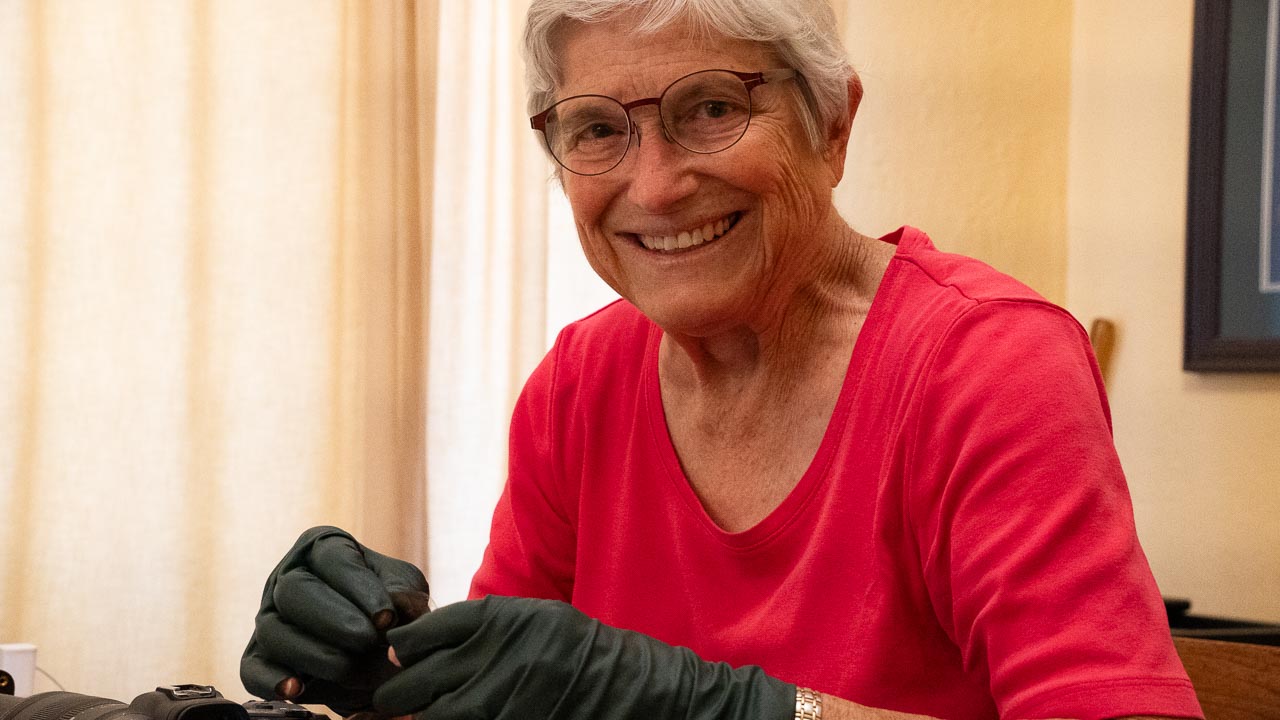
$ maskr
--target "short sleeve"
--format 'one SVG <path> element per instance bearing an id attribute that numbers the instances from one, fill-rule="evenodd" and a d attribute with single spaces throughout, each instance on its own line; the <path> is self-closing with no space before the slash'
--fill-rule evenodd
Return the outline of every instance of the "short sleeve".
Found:
<path id="1" fill-rule="evenodd" d="M 469 595 L 476 599 L 490 594 L 565 600 L 571 600 L 576 549 L 573 516 L 577 509 L 566 505 L 559 482 L 554 406 L 557 342 L 526 382 L 514 409 L 510 426 L 508 478 L 493 515 L 489 541 L 481 565 L 473 579 Z"/>
<path id="2" fill-rule="evenodd" d="M 1194 693 L 1174 650 L 1158 589 L 1136 536 L 1131 503 L 1114 445 L 1103 387 L 1083 329 L 1064 310 L 1043 302 L 994 300 L 976 303 L 957 318 L 928 361 L 913 422 L 907 478 L 911 515 L 930 597 L 941 625 L 959 647 L 966 672 L 985 674 L 1002 717 L 1097 718 L 1144 714 L 1200 717 Z"/>

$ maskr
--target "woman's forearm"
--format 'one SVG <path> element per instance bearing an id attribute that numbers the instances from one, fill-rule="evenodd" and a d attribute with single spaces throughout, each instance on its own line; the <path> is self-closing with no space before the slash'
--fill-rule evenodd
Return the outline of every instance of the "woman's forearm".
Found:
<path id="1" fill-rule="evenodd" d="M 823 693 L 822 720 L 938 720 L 929 716 L 899 712 L 895 711 L 871 708 Z"/>
<path id="2" fill-rule="evenodd" d="M 939 720 L 929 716 L 879 709 L 871 708 L 823 693 L 823 701 L 822 716 L 823 720 Z M 1116 720 L 1171 720 L 1152 716 L 1133 716 L 1126 718 L 1120 718 Z"/>

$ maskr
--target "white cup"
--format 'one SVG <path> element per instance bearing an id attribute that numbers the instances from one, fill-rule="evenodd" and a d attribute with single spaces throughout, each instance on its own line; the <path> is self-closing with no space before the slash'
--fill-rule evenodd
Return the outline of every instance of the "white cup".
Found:
<path id="1" fill-rule="evenodd" d="M 36 646 L 28 643 L 8 643 L 0 645 L 0 669 L 9 673 L 14 679 L 16 696 L 28 696 L 32 694 L 36 664 Z"/>

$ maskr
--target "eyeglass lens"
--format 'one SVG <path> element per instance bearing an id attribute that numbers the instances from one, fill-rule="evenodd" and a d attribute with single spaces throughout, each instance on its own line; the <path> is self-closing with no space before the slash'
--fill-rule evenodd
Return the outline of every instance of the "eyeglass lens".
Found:
<path id="1" fill-rule="evenodd" d="M 662 124 L 671 140 L 695 153 L 714 153 L 729 148 L 742 137 L 750 120 L 751 110 L 749 92 L 741 79 L 729 72 L 711 70 L 693 74 L 676 81 L 663 92 L 658 108 Z M 551 153 L 562 165 L 573 172 L 585 175 L 599 174 L 610 170 L 622 160 L 630 144 L 630 120 L 624 106 L 610 97 L 589 95 L 566 99 L 555 105 L 547 115 L 545 133 Z"/>

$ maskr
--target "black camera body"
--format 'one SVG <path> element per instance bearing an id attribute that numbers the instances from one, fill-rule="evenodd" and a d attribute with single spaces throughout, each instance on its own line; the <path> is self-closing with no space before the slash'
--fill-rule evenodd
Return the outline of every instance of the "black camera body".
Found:
<path id="1" fill-rule="evenodd" d="M 225 698 L 213 686 L 184 684 L 158 687 L 155 691 L 141 694 L 128 704 L 114 700 L 68 692 L 46 692 L 23 698 L 0 695 L 0 720 L 39 720 L 50 718 L 65 720 L 328 720 L 327 716 L 313 713 L 301 705 L 280 701 L 252 701 L 242 705 Z"/>

